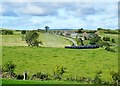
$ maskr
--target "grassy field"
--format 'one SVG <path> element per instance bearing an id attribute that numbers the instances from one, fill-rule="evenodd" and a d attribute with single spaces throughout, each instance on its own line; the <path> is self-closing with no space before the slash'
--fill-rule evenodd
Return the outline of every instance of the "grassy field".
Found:
<path id="1" fill-rule="evenodd" d="M 42 46 L 47 47 L 64 47 L 65 45 L 69 45 L 73 44 L 69 41 L 59 36 L 50 34 L 46 34 L 40 33 L 39 40 L 40 40 L 44 43 L 43 44 Z M 2 35 L 2 44 L 0 44 L 0 45 L 5 46 L 27 46 L 26 42 L 22 40 L 22 36 L 21 38 L 22 35 Z"/>
<path id="2" fill-rule="evenodd" d="M 80 84 L 78 82 L 66 81 L 52 80 L 43 81 L 37 80 L 24 80 L 26 81 L 20 80 L 14 80 L 6 79 L 2 79 L 2 84 L 17 84 L 15 83 L 20 84 L 26 84 L 24 85 L 29 84 Z"/>
<path id="3" fill-rule="evenodd" d="M 112 40 L 112 38 L 115 39 L 116 44 L 118 44 L 118 34 L 108 34 L 100 33 L 100 36 L 103 37 L 110 37 Z"/>
<path id="4" fill-rule="evenodd" d="M 51 76 L 53 73 L 54 68 L 55 70 L 56 65 L 62 66 L 66 68 L 66 73 L 63 74 L 63 78 L 70 76 L 75 77 L 80 77 L 84 76 L 92 78 L 94 78 L 96 73 L 97 72 L 101 70 L 103 72 L 102 75 L 102 80 L 109 81 L 111 82 L 112 80 L 112 76 L 111 78 L 110 72 L 113 70 L 117 72 L 118 71 L 118 46 L 115 46 L 111 47 L 114 48 L 117 52 L 111 52 L 107 51 L 103 48 L 93 49 L 68 49 L 62 48 L 67 45 L 71 45 L 71 42 L 59 36 L 50 34 L 45 34 L 41 33 L 39 39 L 40 40 L 45 44 L 40 47 L 27 47 L 27 44 L 22 39 L 21 35 L 18 33 L 14 35 L 2 35 L 2 44 L 0 44 L 1 47 L 2 45 L 2 65 L 6 64 L 10 60 L 17 65 L 16 70 L 15 68 L 15 73 L 19 74 L 23 74 L 24 71 L 28 71 L 28 75 L 30 76 L 40 71 L 42 72 L 49 73 Z M 70 83 L 76 83 L 78 82 L 52 81 L 32 81 L 8 80 L 3 79 L 3 83 L 21 83 L 25 84 L 24 83 L 30 84 L 31 83 L 42 84 L 42 83 L 46 84 L 50 84 L 54 83 L 58 84 L 61 83 L 65 84 Z M 118 35 L 100 33 L 100 37 L 107 36 L 115 39 L 116 43 L 116 45 L 118 44 Z"/>
<path id="5" fill-rule="evenodd" d="M 56 65 L 61 65 L 67 68 L 66 73 L 62 76 L 65 77 L 69 75 L 74 76 L 84 76 L 93 78 L 95 76 L 96 72 L 100 70 L 103 71 L 102 78 L 103 80 L 110 81 L 112 80 L 110 75 L 110 71 L 112 70 L 117 71 L 118 69 L 118 52 L 114 53 L 112 52 L 106 51 L 102 48 L 96 49 L 81 49 L 83 50 L 77 49 L 72 49 L 56 48 L 52 48 L 34 47 L 16 47 L 18 46 L 10 47 L 4 46 L 3 49 L 3 55 L 2 59 L 3 65 L 9 61 L 10 60 L 12 60 L 17 66 L 15 72 L 19 74 L 22 74 L 25 70 L 28 71 L 28 74 L 31 75 L 39 71 L 43 71 L 46 73 L 52 74 L 54 69 Z"/>

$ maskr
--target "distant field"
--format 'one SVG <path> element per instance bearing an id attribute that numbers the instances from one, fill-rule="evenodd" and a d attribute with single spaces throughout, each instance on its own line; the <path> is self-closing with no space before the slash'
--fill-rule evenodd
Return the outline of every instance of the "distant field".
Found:
<path id="1" fill-rule="evenodd" d="M 101 38 L 102 37 L 106 36 L 104 37 L 110 37 L 111 39 L 114 38 L 117 45 L 118 43 L 118 34 L 108 34 L 100 33 Z"/>
<path id="2" fill-rule="evenodd" d="M 26 46 L 28 45 L 24 42 L 26 41 L 23 41 L 21 35 L 2 35 L 2 46 Z"/>
<path id="3" fill-rule="evenodd" d="M 50 34 L 45 34 L 41 33 L 39 38 L 43 43 L 43 45 L 41 46 L 48 47 L 64 47 L 65 45 L 69 45 L 73 44 L 69 41 L 59 36 L 54 35 Z M 0 45 L 5 46 L 27 46 L 26 42 L 22 40 L 22 39 L 21 35 L 2 35 L 2 44 Z"/>
<path id="4" fill-rule="evenodd" d="M 93 78 L 95 76 L 96 72 L 100 70 L 103 71 L 102 78 L 103 80 L 110 81 L 112 80 L 110 75 L 110 71 L 112 70 L 117 71 L 118 69 L 118 52 L 114 53 L 112 52 L 106 51 L 102 48 L 96 49 L 72 49 L 56 48 L 52 48 L 34 47 L 19 47 L 15 46 L 10 47 L 4 46 L 3 49 L 3 55 L 2 59 L 3 65 L 10 60 L 12 60 L 17 66 L 15 72 L 21 74 L 26 70 L 27 70 L 29 75 L 31 75 L 39 71 L 45 71 L 43 72 L 52 74 L 54 69 L 56 65 L 61 65 L 67 68 L 67 73 L 65 73 L 64 77 L 69 75 L 70 74 L 72 76 L 84 76 Z"/>

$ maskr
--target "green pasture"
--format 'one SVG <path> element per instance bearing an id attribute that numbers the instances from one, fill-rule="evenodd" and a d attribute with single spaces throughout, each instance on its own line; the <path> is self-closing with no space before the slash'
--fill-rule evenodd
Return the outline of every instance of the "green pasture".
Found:
<path id="1" fill-rule="evenodd" d="M 75 76 L 79 77 L 84 76 L 92 78 L 94 78 L 94 77 L 96 73 L 97 72 L 101 70 L 103 72 L 102 77 L 103 80 L 108 81 L 112 81 L 111 74 L 110 76 L 110 71 L 115 70 L 113 71 L 118 71 L 118 52 L 114 53 L 114 52 L 105 51 L 103 48 L 93 49 L 73 49 L 55 48 L 35 47 L 15 46 L 10 47 L 7 46 L 3 46 L 2 49 L 3 50 L 2 55 L 2 63 L 3 65 L 9 61 L 13 61 L 17 66 L 15 70 L 16 73 L 19 74 L 23 74 L 24 71 L 28 71 L 28 75 L 30 75 L 34 74 L 39 71 L 51 74 L 52 76 L 53 72 L 53 71 L 56 66 L 56 65 L 66 67 L 66 72 L 63 76 L 63 77 L 72 76 L 74 77 Z"/>
<path id="2" fill-rule="evenodd" d="M 100 71 L 101 69 L 102 73 L 102 80 L 108 81 L 112 82 L 112 78 L 110 74 L 110 73 L 112 70 L 118 72 L 118 46 L 115 45 L 119 45 L 118 44 L 118 35 L 112 34 L 108 34 L 100 33 L 101 38 L 102 37 L 107 36 L 111 38 L 114 38 L 116 42 L 114 47 L 112 46 L 117 52 L 110 52 L 105 50 L 103 46 L 103 48 L 91 49 L 65 49 L 64 46 L 68 45 L 68 46 L 72 44 L 69 40 L 64 39 L 63 37 L 46 33 L 47 34 L 41 33 L 40 34 L 39 41 L 40 39 L 43 43 L 44 44 L 39 47 L 28 47 L 25 41 L 23 41 L 21 36 L 19 32 L 16 32 L 15 35 L 0 35 L 2 39 L 0 39 L 1 40 L 0 44 L 2 51 L 1 49 L 2 55 L 2 65 L 6 64 L 8 61 L 12 61 L 17 65 L 15 71 L 15 73 L 19 74 L 23 74 L 24 71 L 28 71 L 28 76 L 30 76 L 40 71 L 43 72 L 47 73 L 51 75 L 53 74 L 53 70 L 54 70 L 56 66 L 62 66 L 66 68 L 66 72 L 64 73 L 62 77 L 65 78 L 70 76 L 73 77 L 83 77 L 81 76 L 89 77 L 93 79 L 95 76 L 96 72 Z M 57 83 L 55 84 L 64 83 L 76 83 L 78 82 L 59 81 L 33 81 L 29 80 L 25 81 L 17 80 L 9 80 L 3 79 L 3 83 L 21 83 L 19 84 L 24 83 L 22 84 L 29 83 L 37 83 L 41 84 L 43 83 L 45 84 L 50 83 L 48 84 Z M 86 44 L 88 44 L 88 41 L 85 41 Z"/>
<path id="3" fill-rule="evenodd" d="M 22 80 L 14 80 L 6 79 L 2 79 L 2 84 L 24 84 L 22 85 L 26 84 L 24 85 L 29 84 L 80 84 L 78 82 L 66 81 L 52 80 L 47 80 L 43 81 L 37 80 L 24 80 L 26 81 Z"/>
<path id="4" fill-rule="evenodd" d="M 46 34 L 40 33 L 39 40 L 41 40 L 43 43 L 44 44 L 40 46 L 49 47 L 63 47 L 67 45 L 71 45 L 72 44 L 71 41 L 67 40 L 62 37 L 55 35 L 50 34 Z M 2 35 L 2 43 L 0 43 L 0 45 L 5 46 L 27 46 L 26 42 L 23 40 L 22 39 L 22 35 Z"/>

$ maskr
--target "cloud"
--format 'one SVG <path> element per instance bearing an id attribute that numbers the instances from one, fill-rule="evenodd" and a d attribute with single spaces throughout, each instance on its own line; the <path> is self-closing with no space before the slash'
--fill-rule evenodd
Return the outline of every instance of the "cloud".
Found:
<path id="1" fill-rule="evenodd" d="M 88 1 L 84 0 L 73 0 L 75 1 L 71 0 L 5 0 L 1 2 L 118 2 L 120 0 L 100 0 L 102 1 L 98 0 L 86 0 Z"/>
<path id="2" fill-rule="evenodd" d="M 25 7 L 24 7 L 17 9 L 20 14 L 25 15 L 34 15 L 35 16 L 40 15 L 40 16 L 45 14 L 45 10 L 46 11 L 44 8 L 35 6 L 30 4 L 26 4 L 28 5 Z"/>
<path id="3" fill-rule="evenodd" d="M 101 3 L 95 2 L 63 2 L 24 2 L 4 2 L 2 5 L 2 11 L 0 11 L 1 12 L 2 12 L 3 27 L 9 27 L 20 28 L 24 28 L 29 29 L 34 27 L 35 28 L 42 28 L 46 25 L 50 26 L 52 28 L 80 28 L 82 27 L 88 29 L 96 29 L 97 27 L 110 28 L 117 28 L 118 24 L 117 26 L 118 10 L 117 3 L 105 2 L 99 2 Z M 112 22 L 114 23 L 111 23 Z"/>

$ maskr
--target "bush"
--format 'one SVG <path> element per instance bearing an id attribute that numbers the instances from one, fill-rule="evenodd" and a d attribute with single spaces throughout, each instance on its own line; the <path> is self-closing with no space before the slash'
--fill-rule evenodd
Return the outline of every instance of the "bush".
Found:
<path id="1" fill-rule="evenodd" d="M 20 79 L 23 80 L 24 76 L 20 74 L 18 74 L 16 78 L 16 79 Z"/>
<path id="2" fill-rule="evenodd" d="M 103 37 L 103 40 L 106 41 L 110 41 L 110 37 Z"/>
<path id="3" fill-rule="evenodd" d="M 104 49 L 111 52 L 116 52 L 116 51 L 108 46 Z"/>
<path id="4" fill-rule="evenodd" d="M 14 71 L 16 66 L 12 61 L 8 61 L 2 68 L 2 72 L 9 72 L 10 74 L 14 73 Z"/>
<path id="5" fill-rule="evenodd" d="M 106 46 L 110 46 L 110 43 L 106 41 L 100 41 L 95 44 L 101 47 Z"/>
<path id="6" fill-rule="evenodd" d="M 32 75 L 32 78 L 30 79 L 35 79 L 44 80 L 48 80 L 49 78 L 48 79 L 48 74 L 40 72 L 35 73 L 37 74 Z"/>
<path id="7" fill-rule="evenodd" d="M 115 39 L 112 38 L 111 41 L 113 43 L 115 43 Z"/>
<path id="8" fill-rule="evenodd" d="M 114 82 L 114 84 L 119 84 L 120 86 L 120 71 L 116 72 L 112 71 L 110 73 L 112 76 L 112 78 Z"/>
<path id="9" fill-rule="evenodd" d="M 22 30 L 21 33 L 22 34 L 26 34 L 26 30 Z"/>
<path id="10" fill-rule="evenodd" d="M 96 34 L 94 34 L 92 38 L 90 40 L 89 44 L 94 45 L 98 42 L 99 42 L 101 37 Z"/>
<path id="11" fill-rule="evenodd" d="M 14 73 L 10 74 L 12 73 L 6 72 L 2 72 L 2 78 L 6 78 L 9 79 L 7 78 L 12 79 L 16 79 L 16 76 L 18 76 Z"/>
<path id="12" fill-rule="evenodd" d="M 102 82 L 101 77 L 102 71 L 100 71 L 96 73 L 94 80 L 93 80 L 95 84 L 101 84 Z"/>
<path id="13" fill-rule="evenodd" d="M 108 30 L 103 33 L 110 34 L 119 34 L 119 31 Z"/>
<path id="14" fill-rule="evenodd" d="M 62 79 L 62 76 L 65 72 L 66 68 L 62 66 L 56 66 L 53 72 L 53 75 L 54 79 L 60 79 L 58 80 Z"/>
<path id="15" fill-rule="evenodd" d="M 13 35 L 14 33 L 14 31 L 12 30 L 1 30 L 2 35 Z"/>

